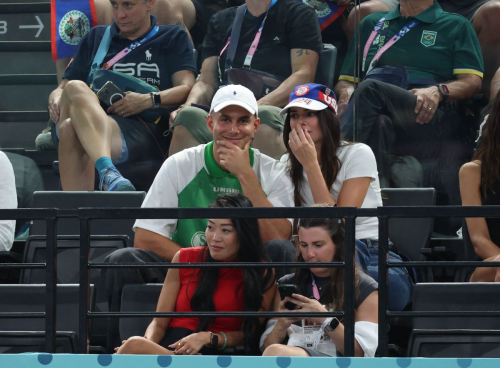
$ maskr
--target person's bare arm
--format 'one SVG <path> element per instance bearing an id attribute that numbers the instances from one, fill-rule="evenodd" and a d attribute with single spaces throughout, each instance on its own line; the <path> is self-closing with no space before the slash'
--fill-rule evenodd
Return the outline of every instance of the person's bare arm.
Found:
<path id="1" fill-rule="evenodd" d="M 189 93 L 195 82 L 194 73 L 188 70 L 182 70 L 172 74 L 172 88 L 166 90 L 160 91 L 161 101 L 161 105 L 167 107 L 173 105 L 177 105 L 185 101 Z M 106 112 L 109 114 L 118 114 L 124 117 L 136 115 L 143 111 L 154 107 L 154 104 L 149 93 L 143 94 L 132 92 L 126 92 L 125 97 L 119 100 L 109 107 Z"/>
<path id="2" fill-rule="evenodd" d="M 252 203 L 254 207 L 273 207 L 272 203 L 268 200 L 253 169 L 250 165 L 249 154 L 250 140 L 246 145 L 243 150 L 230 142 L 226 141 L 218 141 L 221 161 L 221 163 L 226 169 L 237 177 L 241 185 L 244 195 L 248 197 Z M 290 238 L 291 230 L 291 223 L 286 219 L 259 219 L 259 224 L 261 236 L 264 242 L 274 239 L 281 239 L 285 240 Z"/>
<path id="3" fill-rule="evenodd" d="M 494 101 L 495 98 L 497 94 L 500 90 L 500 68 L 499 68 L 492 79 L 491 84 L 490 97 L 490 101 Z"/>
<path id="4" fill-rule="evenodd" d="M 378 291 L 373 291 L 363 302 L 356 311 L 356 316 L 355 318 L 356 322 L 363 321 L 370 322 L 378 324 Z M 328 333 L 333 342 L 336 346 L 339 352 L 342 354 L 344 353 L 344 326 L 341 322 L 336 329 Z M 364 352 L 359 344 L 357 340 L 355 340 L 355 357 L 364 357 Z"/>
<path id="5" fill-rule="evenodd" d="M 417 96 L 417 100 L 415 108 L 415 112 L 417 115 L 416 122 L 422 124 L 426 124 L 430 122 L 434 116 L 437 109 L 443 98 L 436 85 L 431 87 L 419 89 L 412 89 L 411 92 Z M 472 74 L 457 74 L 457 80 L 446 83 L 450 93 L 447 103 L 466 100 L 471 98 L 474 94 L 479 92 L 481 88 L 481 79 L 479 76 Z"/>
<path id="6" fill-rule="evenodd" d="M 192 88 L 183 106 L 189 106 L 193 104 L 210 105 L 213 97 L 218 87 L 218 58 L 215 55 L 204 60 L 199 78 Z M 177 115 L 181 109 L 177 109 L 171 113 L 169 123 L 169 125 L 172 125 Z"/>
<path id="7" fill-rule="evenodd" d="M 186 101 L 186 105 L 191 105 L 192 103 L 210 105 L 212 99 L 218 87 L 218 56 L 213 56 L 205 59 L 202 65 L 200 76 L 198 80 L 192 89 Z"/>
<path id="8" fill-rule="evenodd" d="M 159 298 L 157 305 L 156 312 L 168 312 L 175 311 L 175 307 L 181 284 L 180 283 L 179 269 L 175 268 L 170 268 L 165 279 Z M 159 343 L 162 339 L 169 325 L 171 318 L 154 318 L 146 330 L 144 337 L 154 342 Z M 179 263 L 179 251 L 177 251 L 172 259 L 172 263 Z"/>
<path id="9" fill-rule="evenodd" d="M 463 165 L 459 173 L 460 191 L 463 206 L 481 206 L 482 204 L 480 193 L 481 175 L 481 164 L 477 160 Z M 485 260 L 491 257 L 500 255 L 500 248 L 491 241 L 489 232 L 485 218 L 466 218 L 469 235 L 476 254 Z"/>
<path id="10" fill-rule="evenodd" d="M 135 234 L 134 247 L 154 252 L 163 258 L 168 261 L 172 261 L 173 257 L 179 250 L 181 248 L 179 244 L 164 236 L 142 228 L 137 227 L 135 230 Z"/>
<path id="11" fill-rule="evenodd" d="M 291 59 L 292 73 L 278 88 L 267 95 L 261 98 L 258 102 L 259 105 L 268 105 L 280 107 L 284 107 L 288 103 L 290 94 L 297 85 L 314 82 L 317 67 L 319 59 L 319 55 L 314 51 L 306 49 L 291 49 L 290 54 Z"/>
<path id="12" fill-rule="evenodd" d="M 338 112 L 337 114 L 340 119 L 346 110 L 350 99 L 354 91 L 354 83 L 346 80 L 342 80 L 337 83 L 334 89 L 338 100 Z"/>

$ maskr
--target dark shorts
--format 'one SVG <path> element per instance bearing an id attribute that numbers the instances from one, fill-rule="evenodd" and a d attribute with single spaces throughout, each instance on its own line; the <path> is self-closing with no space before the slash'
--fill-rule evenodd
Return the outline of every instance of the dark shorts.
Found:
<path id="1" fill-rule="evenodd" d="M 456 0 L 440 0 L 439 3 L 444 10 L 451 13 L 455 13 L 463 16 L 472 22 L 477 13 L 482 6 L 492 0 L 482 0 L 468 1 L 468 4 L 456 4 Z M 459 2 L 464 3 L 464 0 Z"/>
<path id="2" fill-rule="evenodd" d="M 121 131 L 125 144 L 124 146 L 127 151 L 127 158 L 123 159 L 124 153 L 122 148 L 122 156 L 114 163 L 118 164 L 129 161 L 139 161 L 155 159 L 162 160 L 168 155 L 168 144 L 165 144 L 166 139 L 153 132 L 154 127 L 151 127 L 136 117 L 128 118 L 122 117 L 115 115 L 110 116 L 116 121 Z M 51 133 L 53 142 L 57 147 L 59 140 L 56 130 L 55 124 L 51 121 Z"/>

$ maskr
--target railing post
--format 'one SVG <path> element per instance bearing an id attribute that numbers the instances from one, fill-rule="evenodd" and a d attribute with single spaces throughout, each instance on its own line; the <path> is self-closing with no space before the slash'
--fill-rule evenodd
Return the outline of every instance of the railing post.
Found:
<path id="1" fill-rule="evenodd" d="M 378 269 L 379 301 L 378 322 L 379 326 L 378 329 L 379 333 L 378 344 L 378 355 L 382 357 L 388 357 L 388 320 L 387 316 L 388 304 L 388 269 L 387 265 L 388 243 L 388 218 L 385 216 L 379 216 L 379 230 Z"/>
<path id="2" fill-rule="evenodd" d="M 89 345 L 88 336 L 88 329 L 89 323 L 88 324 L 89 299 L 90 290 L 89 283 L 89 274 L 88 263 L 90 252 L 90 226 L 89 219 L 80 217 L 80 242 L 79 277 L 79 354 L 87 354 Z"/>
<path id="3" fill-rule="evenodd" d="M 45 349 L 47 353 L 55 353 L 56 343 L 56 332 L 57 286 L 57 217 L 49 217 L 46 220 L 46 291 L 45 328 L 46 339 L 45 344 Z"/>
<path id="4" fill-rule="evenodd" d="M 346 229 L 345 238 L 345 284 L 344 291 L 345 295 L 344 312 L 344 357 L 354 357 L 355 355 L 354 335 L 355 313 L 355 275 L 354 271 L 355 243 L 355 217 L 345 218 L 345 225 Z"/>

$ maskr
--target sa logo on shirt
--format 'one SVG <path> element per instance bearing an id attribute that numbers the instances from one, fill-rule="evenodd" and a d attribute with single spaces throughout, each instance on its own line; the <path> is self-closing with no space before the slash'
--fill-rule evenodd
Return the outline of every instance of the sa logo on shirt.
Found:
<path id="1" fill-rule="evenodd" d="M 192 237 L 191 242 L 191 246 L 194 247 L 199 247 L 204 245 L 205 243 L 206 245 L 206 239 L 205 232 L 203 231 L 197 231 Z"/>
<path id="2" fill-rule="evenodd" d="M 428 31 L 424 30 L 422 34 L 421 43 L 426 47 L 433 46 L 435 43 L 437 35 L 437 32 L 432 31 Z"/>

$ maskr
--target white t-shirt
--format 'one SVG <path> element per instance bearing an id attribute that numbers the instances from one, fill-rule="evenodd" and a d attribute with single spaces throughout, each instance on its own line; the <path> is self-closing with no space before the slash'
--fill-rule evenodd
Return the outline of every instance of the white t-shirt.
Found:
<path id="1" fill-rule="evenodd" d="M 17 197 L 14 172 L 11 162 L 4 153 L 0 151 L 0 209 L 13 209 L 17 208 Z M 9 251 L 11 248 L 14 240 L 15 224 L 15 220 L 0 220 L 0 251 Z"/>
<path id="2" fill-rule="evenodd" d="M 356 143 L 339 147 L 337 151 L 337 156 L 341 163 L 341 167 L 331 188 L 330 193 L 336 202 L 345 180 L 356 178 L 365 177 L 371 177 L 371 182 L 361 208 L 374 208 L 382 206 L 381 191 L 378 176 L 377 166 L 375 157 L 372 151 L 367 145 L 360 143 Z M 375 217 L 358 217 L 356 220 L 356 231 L 355 235 L 357 239 L 378 239 L 378 219 Z M 304 173 L 304 179 L 301 190 L 301 194 L 304 201 L 303 206 L 311 206 L 315 204 L 306 174 Z M 288 163 L 288 153 L 281 158 L 281 162 Z"/>
<path id="3" fill-rule="evenodd" d="M 157 175 L 141 207 L 177 207 L 181 208 L 192 207 L 206 207 L 214 201 L 219 194 L 239 192 L 243 194 L 240 183 L 236 177 L 220 168 L 213 157 L 213 142 L 184 150 L 170 157 L 165 161 Z M 250 149 L 250 162 L 260 183 L 262 189 L 274 207 L 293 207 L 293 186 L 286 172 L 286 165 L 267 156 L 254 149 Z M 139 227 L 170 238 L 183 247 L 204 245 L 204 234 L 207 223 L 206 219 L 154 219 L 146 220 L 140 219 L 135 222 L 134 228 Z"/>

